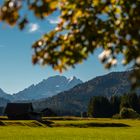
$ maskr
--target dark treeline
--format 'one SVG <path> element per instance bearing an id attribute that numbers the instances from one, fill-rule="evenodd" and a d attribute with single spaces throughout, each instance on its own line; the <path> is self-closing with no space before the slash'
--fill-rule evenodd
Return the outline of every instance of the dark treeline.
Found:
<path id="1" fill-rule="evenodd" d="M 98 118 L 96 117 L 101 118 L 106 118 L 111 117 L 116 114 L 119 114 L 122 109 L 125 108 L 130 108 L 134 110 L 135 111 L 140 114 L 140 96 L 136 95 L 138 94 L 132 93 L 134 94 L 126 94 L 122 96 L 114 96 L 109 99 L 105 97 L 99 96 L 91 98 L 91 99 L 88 106 L 88 116 Z"/>

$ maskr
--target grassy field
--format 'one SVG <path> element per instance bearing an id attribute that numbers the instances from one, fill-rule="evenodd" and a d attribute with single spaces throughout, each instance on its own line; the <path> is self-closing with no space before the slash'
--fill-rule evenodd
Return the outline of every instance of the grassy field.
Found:
<path id="1" fill-rule="evenodd" d="M 73 118 L 68 120 L 63 118 L 55 119 L 51 118 L 50 120 L 53 122 L 50 126 L 50 127 L 36 121 L 15 121 L 1 120 L 0 123 L 1 124 L 0 129 L 0 140 L 140 140 L 140 120 L 124 120 L 104 119 L 79 119 Z"/>

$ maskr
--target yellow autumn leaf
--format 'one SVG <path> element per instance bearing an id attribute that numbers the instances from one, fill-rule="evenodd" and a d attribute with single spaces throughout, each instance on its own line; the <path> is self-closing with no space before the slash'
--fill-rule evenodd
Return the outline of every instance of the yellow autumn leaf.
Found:
<path id="1" fill-rule="evenodd" d="M 51 1 L 50 4 L 50 9 L 54 9 L 57 8 L 58 2 L 57 0 L 55 1 Z"/>
<path id="2" fill-rule="evenodd" d="M 118 14 L 122 13 L 121 12 L 121 8 L 120 7 L 116 7 L 115 13 Z"/>
<path id="3" fill-rule="evenodd" d="M 111 0 L 111 3 L 114 4 L 118 1 L 116 0 Z"/>
<path id="4" fill-rule="evenodd" d="M 83 13 L 82 12 L 81 10 L 77 10 L 74 15 L 72 19 L 73 21 L 77 21 L 78 17 L 81 17 Z"/>
<path id="5" fill-rule="evenodd" d="M 103 10 L 104 13 L 106 13 L 110 11 L 110 7 L 108 6 L 106 6 Z"/>
<path id="6" fill-rule="evenodd" d="M 96 6 L 99 4 L 100 0 L 93 0 L 93 5 Z"/>

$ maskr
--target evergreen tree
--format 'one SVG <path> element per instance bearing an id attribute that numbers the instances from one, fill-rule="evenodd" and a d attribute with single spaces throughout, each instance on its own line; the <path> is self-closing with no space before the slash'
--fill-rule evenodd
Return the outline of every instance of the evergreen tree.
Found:
<path id="1" fill-rule="evenodd" d="M 93 98 L 91 98 L 89 103 L 88 106 L 88 115 L 89 117 L 93 117 Z"/>
<path id="2" fill-rule="evenodd" d="M 140 96 L 138 96 L 138 112 L 140 115 Z"/>
<path id="3" fill-rule="evenodd" d="M 121 100 L 120 109 L 124 108 L 123 107 L 127 108 L 131 108 L 138 112 L 140 112 L 140 107 L 139 98 L 136 93 L 130 93 L 132 94 L 127 94 L 123 96 L 122 96 Z"/>
<path id="4" fill-rule="evenodd" d="M 139 103 L 137 94 L 133 93 L 131 94 L 129 94 L 128 97 L 129 103 L 131 108 L 135 110 L 137 112 L 139 112 Z"/>
<path id="5" fill-rule="evenodd" d="M 116 96 L 112 96 L 110 100 L 110 102 L 112 110 L 112 115 L 117 114 L 120 112 L 120 101 L 121 103 L 120 97 Z"/>
<path id="6" fill-rule="evenodd" d="M 121 97 L 120 110 L 125 107 L 126 108 L 131 108 L 130 104 L 129 103 L 129 99 L 127 94 L 126 94 Z"/>
<path id="7" fill-rule="evenodd" d="M 91 115 L 90 116 L 97 118 L 105 118 L 113 116 L 112 115 L 111 109 L 111 105 L 108 99 L 104 97 L 98 96 L 97 97 L 93 97 L 90 102 L 89 107 L 89 111 L 91 112 L 87 113 Z"/>
<path id="8" fill-rule="evenodd" d="M 90 100 L 88 107 L 88 114 L 90 117 L 101 118 L 111 117 L 116 114 L 117 114 L 122 110 L 125 108 L 129 110 L 130 109 L 134 110 L 135 112 L 140 113 L 140 96 L 137 96 L 137 94 L 133 93 L 129 94 L 126 94 L 120 97 L 119 96 L 115 96 L 111 97 L 111 99 L 109 100 L 105 97 L 100 96 L 94 97 Z"/>

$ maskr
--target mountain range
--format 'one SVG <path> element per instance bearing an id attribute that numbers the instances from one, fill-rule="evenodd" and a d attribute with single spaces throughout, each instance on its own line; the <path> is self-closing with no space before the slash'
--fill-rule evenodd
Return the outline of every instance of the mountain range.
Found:
<path id="1" fill-rule="evenodd" d="M 101 76 L 96 77 L 88 81 L 83 83 L 81 80 L 74 77 L 68 79 L 67 77 L 57 75 L 57 76 L 50 77 L 36 85 L 33 85 L 16 94 L 12 95 L 5 94 L 1 89 L 0 94 L 0 98 L 2 95 L 5 99 L 4 95 L 9 98 L 10 95 L 10 101 L 15 102 L 32 102 L 35 109 L 39 111 L 48 108 L 52 109 L 56 113 L 59 115 L 80 115 L 81 112 L 87 111 L 87 107 L 91 97 L 96 96 L 105 96 L 109 98 L 114 95 L 119 96 L 123 95 L 124 93 L 128 93 L 130 90 L 131 84 L 130 86 L 129 76 L 131 73 L 131 71 L 127 71 L 123 72 L 114 72 Z"/>
<path id="2" fill-rule="evenodd" d="M 13 99 L 12 95 L 8 94 L 5 92 L 0 88 L 0 98 L 3 98 L 8 100 L 12 100 Z"/>
<path id="3" fill-rule="evenodd" d="M 4 98 L 0 98 L 0 108 L 3 107 L 5 107 L 7 104 L 8 102 L 9 104 L 10 100 Z"/>
<path id="4" fill-rule="evenodd" d="M 67 91 L 62 92 L 50 98 L 45 99 L 36 101 L 34 103 L 35 108 L 36 108 L 39 110 L 44 109 L 42 108 L 46 107 L 53 109 L 58 115 L 80 115 L 81 112 L 87 111 L 88 104 L 90 100 L 91 97 L 96 96 L 105 96 L 109 98 L 112 96 L 119 96 L 129 92 L 130 90 L 131 84 L 130 86 L 129 76 L 131 72 L 127 71 L 129 72 L 113 72 L 106 75 L 100 76 L 86 82 L 78 85 Z"/>
<path id="5" fill-rule="evenodd" d="M 70 78 L 66 78 L 65 76 L 56 75 L 56 76 L 49 77 L 48 79 L 45 79 L 39 83 L 35 85 L 34 84 L 23 90 L 15 94 L 11 95 L 6 93 L 1 89 L 0 90 L 0 97 L 2 97 L 9 100 L 14 101 L 20 101 L 35 100 L 43 98 L 45 98 L 53 96 L 60 92 L 68 90 L 72 88 L 78 84 L 84 83 L 82 81 L 74 76 Z"/>

